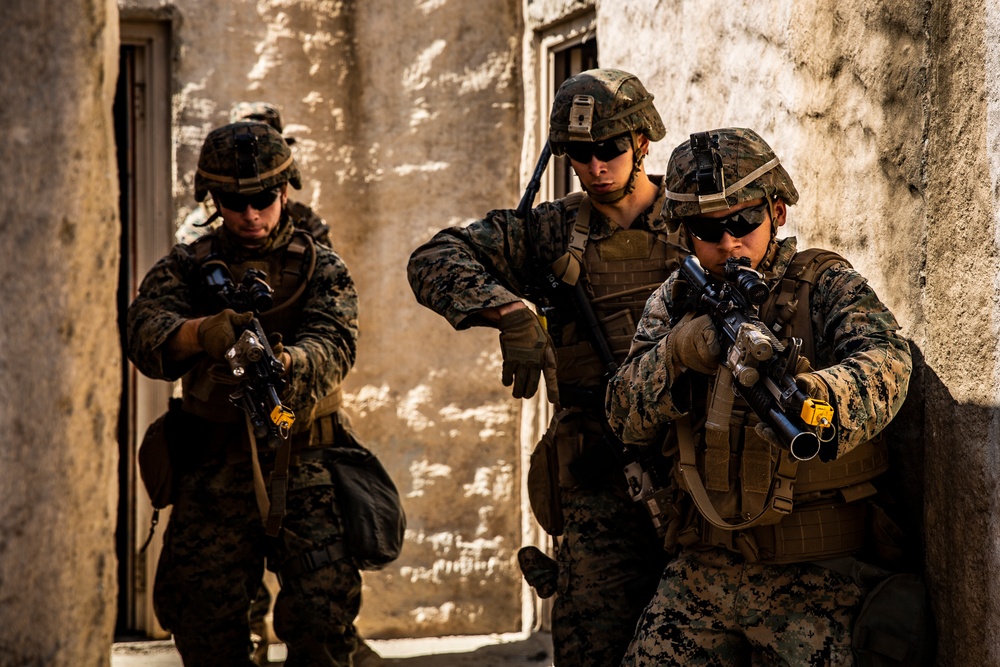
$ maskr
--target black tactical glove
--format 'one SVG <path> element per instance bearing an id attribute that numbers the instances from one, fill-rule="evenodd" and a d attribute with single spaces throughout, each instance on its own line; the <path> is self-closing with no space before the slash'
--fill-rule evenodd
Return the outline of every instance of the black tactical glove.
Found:
<path id="1" fill-rule="evenodd" d="M 671 350 L 672 362 L 702 374 L 714 375 L 719 365 L 720 346 L 716 329 L 709 315 L 694 316 L 692 312 L 682 318 L 678 324 L 670 330 L 668 344 Z"/>
<path id="2" fill-rule="evenodd" d="M 556 373 L 556 361 L 553 344 L 549 336 L 534 313 L 525 307 L 510 312 L 502 316 L 497 324 L 500 330 L 500 344 L 503 357 L 502 380 L 504 386 L 513 386 L 512 394 L 514 398 L 531 398 L 536 393 L 540 374 L 544 374 L 549 401 L 558 406 L 558 387 Z"/>
<path id="3" fill-rule="evenodd" d="M 253 318 L 253 313 L 249 312 L 239 314 L 231 309 L 226 309 L 221 312 L 207 318 L 199 325 L 197 335 L 198 341 L 208 356 L 221 361 L 225 361 L 225 353 L 234 345 L 238 338 L 237 331 L 241 331 Z"/>

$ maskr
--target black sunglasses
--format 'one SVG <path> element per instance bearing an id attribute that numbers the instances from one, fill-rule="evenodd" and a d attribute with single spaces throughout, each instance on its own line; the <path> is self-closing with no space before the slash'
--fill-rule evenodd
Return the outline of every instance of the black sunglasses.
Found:
<path id="1" fill-rule="evenodd" d="M 278 197 L 280 193 L 280 188 L 273 188 L 255 193 L 251 195 L 244 195 L 239 193 L 225 192 L 217 192 L 216 195 L 221 206 L 231 211 L 243 213 L 249 205 L 259 211 L 263 210 L 271 206 Z"/>
<path id="2" fill-rule="evenodd" d="M 574 161 L 587 164 L 594 157 L 603 162 L 608 162 L 616 158 L 632 148 L 630 135 L 624 134 L 599 142 L 578 142 L 572 141 L 565 144 L 566 154 Z"/>
<path id="3" fill-rule="evenodd" d="M 727 231 L 735 238 L 742 238 L 757 229 L 764 221 L 767 208 L 767 201 L 759 205 L 743 209 L 723 218 L 692 217 L 684 219 L 684 223 L 690 233 L 699 240 L 711 243 L 718 243 Z"/>

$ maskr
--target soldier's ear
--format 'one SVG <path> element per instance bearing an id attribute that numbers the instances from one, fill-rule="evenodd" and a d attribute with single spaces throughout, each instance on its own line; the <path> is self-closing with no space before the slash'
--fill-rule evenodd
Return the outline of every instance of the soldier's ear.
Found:
<path id="1" fill-rule="evenodd" d="M 781 199 L 777 198 L 774 203 L 772 208 L 773 212 L 773 223 L 776 228 L 784 225 L 786 221 L 787 209 L 785 202 Z"/>

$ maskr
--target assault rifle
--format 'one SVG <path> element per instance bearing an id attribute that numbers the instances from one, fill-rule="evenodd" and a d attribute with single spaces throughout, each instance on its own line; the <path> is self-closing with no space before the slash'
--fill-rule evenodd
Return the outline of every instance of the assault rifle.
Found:
<path id="1" fill-rule="evenodd" d="M 725 281 L 712 280 L 695 256 L 691 254 L 681 263 L 681 274 L 690 286 L 690 305 L 710 316 L 722 340 L 724 372 L 719 373 L 705 428 L 728 432 L 728 415 L 733 393 L 742 397 L 761 421 L 773 430 L 782 446 L 798 460 L 810 460 L 819 454 L 821 443 L 832 439 L 823 437 L 825 430 L 832 428 L 833 409 L 827 402 L 813 399 L 798 389 L 794 377 L 802 343 L 801 339 L 792 337 L 787 345 L 780 342 L 758 317 L 758 309 L 769 297 L 770 291 L 761 274 L 751 268 L 748 258 L 729 258 L 724 266 Z M 725 407 L 716 405 L 720 400 Z"/>
<path id="2" fill-rule="evenodd" d="M 210 258 L 202 267 L 202 273 L 211 297 L 217 307 L 230 308 L 238 312 L 253 312 L 254 316 L 225 355 L 233 376 L 239 380 L 239 386 L 230 396 L 231 400 L 245 411 L 254 430 L 255 437 L 262 439 L 269 435 L 281 439 L 287 438 L 295 418 L 293 411 L 281 403 L 280 395 L 286 381 L 282 377 L 284 366 L 275 356 L 257 317 L 262 312 L 270 309 L 273 304 L 272 290 L 266 281 L 264 272 L 253 268 L 247 270 L 240 284 L 235 284 L 228 267 L 222 260 Z"/>

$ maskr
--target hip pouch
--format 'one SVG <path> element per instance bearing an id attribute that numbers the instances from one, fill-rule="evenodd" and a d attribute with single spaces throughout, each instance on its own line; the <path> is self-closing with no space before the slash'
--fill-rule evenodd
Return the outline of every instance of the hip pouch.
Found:
<path id="1" fill-rule="evenodd" d="M 398 491 L 391 478 L 377 457 L 361 443 L 355 431 L 338 415 L 334 413 L 334 445 L 320 451 L 331 470 L 337 499 L 345 524 L 345 543 L 351 559 L 360 570 L 378 570 L 397 559 L 403 547 L 406 519 Z"/>
<path id="2" fill-rule="evenodd" d="M 527 489 L 529 504 L 536 519 L 547 534 L 557 537 L 562 535 L 564 527 L 559 488 L 559 464 L 557 447 L 555 441 L 555 432 L 559 422 L 555 418 L 550 426 L 530 455 L 527 477 Z"/>
<path id="3" fill-rule="evenodd" d="M 175 486 L 174 475 L 175 464 L 173 459 L 170 436 L 174 430 L 174 423 L 179 417 L 182 401 L 171 397 L 168 410 L 148 426 L 137 454 L 140 475 L 154 509 L 163 509 L 173 503 Z"/>
<path id="4" fill-rule="evenodd" d="M 853 645 L 858 665 L 862 667 L 928 667 L 934 663 L 936 648 L 935 628 L 925 583 L 918 574 L 901 573 L 889 576 L 868 593 L 854 624 L 853 635 Z"/>

